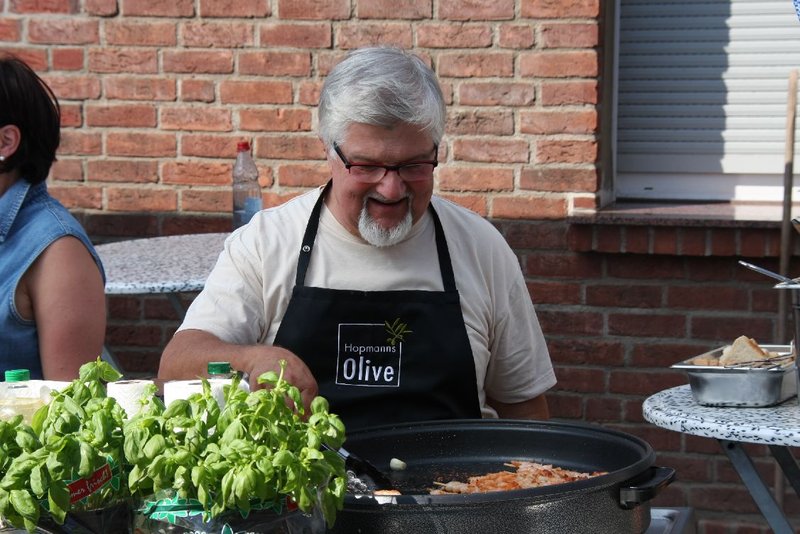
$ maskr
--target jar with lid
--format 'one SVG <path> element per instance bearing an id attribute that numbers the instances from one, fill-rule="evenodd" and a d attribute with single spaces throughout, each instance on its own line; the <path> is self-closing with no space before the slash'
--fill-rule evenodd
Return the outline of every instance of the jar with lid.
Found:
<path id="1" fill-rule="evenodd" d="M 25 423 L 30 424 L 34 414 L 45 402 L 41 397 L 38 388 L 34 388 L 29 384 L 30 378 L 30 372 L 26 369 L 5 370 L 5 382 L 0 390 L 0 419 L 8 420 L 17 415 L 22 415 Z"/>

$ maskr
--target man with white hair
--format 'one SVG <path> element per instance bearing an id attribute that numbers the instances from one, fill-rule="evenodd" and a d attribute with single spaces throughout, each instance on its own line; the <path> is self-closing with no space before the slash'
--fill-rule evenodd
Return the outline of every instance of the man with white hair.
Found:
<path id="1" fill-rule="evenodd" d="M 444 100 L 434 72 L 416 56 L 394 47 L 369 47 L 352 52 L 326 77 L 319 102 L 319 135 L 325 147 L 332 177 L 327 185 L 257 214 L 250 223 L 231 235 L 205 287 L 192 304 L 182 325 L 165 350 L 158 377 L 171 380 L 202 375 L 209 361 L 224 360 L 249 375 L 252 388 L 258 376 L 286 361 L 285 379 L 300 389 L 306 408 L 316 394 L 324 396 L 349 429 L 409 421 L 481 417 L 548 418 L 544 393 L 556 382 L 546 345 L 515 254 L 494 227 L 477 214 L 433 194 L 434 174 L 446 119 Z"/>

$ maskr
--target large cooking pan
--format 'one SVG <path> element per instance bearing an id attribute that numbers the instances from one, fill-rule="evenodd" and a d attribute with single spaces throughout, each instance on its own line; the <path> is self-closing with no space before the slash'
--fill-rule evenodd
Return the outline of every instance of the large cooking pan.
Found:
<path id="1" fill-rule="evenodd" d="M 391 480 L 403 494 L 399 496 L 359 496 L 348 494 L 332 533 L 442 532 L 517 533 L 530 532 L 578 533 L 642 533 L 650 524 L 650 500 L 675 477 L 674 469 L 652 466 L 655 454 L 647 443 L 634 436 L 592 425 L 510 420 L 456 420 L 377 427 L 349 434 L 344 447 L 388 472 L 390 459 L 395 457 L 407 462 L 407 470 L 390 472 Z M 506 469 L 502 464 L 511 460 L 535 461 L 587 472 L 603 471 L 607 474 L 590 479 L 556 486 L 468 495 L 428 495 L 434 480 L 443 482 Z"/>

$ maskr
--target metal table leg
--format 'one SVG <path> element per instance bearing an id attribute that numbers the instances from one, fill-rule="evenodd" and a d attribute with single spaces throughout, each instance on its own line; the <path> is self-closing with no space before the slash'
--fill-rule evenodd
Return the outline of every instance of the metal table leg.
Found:
<path id="1" fill-rule="evenodd" d="M 794 530 L 764 483 L 759 476 L 750 458 L 738 442 L 718 439 L 724 451 L 742 480 L 768 524 L 775 534 L 793 534 Z"/>
<path id="2" fill-rule="evenodd" d="M 168 293 L 167 296 L 173 307 L 178 315 L 178 317 L 182 322 L 185 317 L 186 310 L 183 306 L 180 298 L 180 294 L 174 293 Z"/>
<path id="3" fill-rule="evenodd" d="M 770 445 L 769 447 L 772 454 L 781 468 L 786 478 L 794 489 L 800 498 L 800 466 L 791 453 L 788 447 L 784 446 Z"/>

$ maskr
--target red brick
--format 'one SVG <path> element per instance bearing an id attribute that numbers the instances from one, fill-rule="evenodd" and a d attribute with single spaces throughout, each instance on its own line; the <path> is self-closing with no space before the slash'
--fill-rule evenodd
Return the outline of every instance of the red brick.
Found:
<path id="1" fill-rule="evenodd" d="M 100 155 L 102 148 L 102 140 L 99 134 L 90 133 L 68 130 L 62 130 L 58 154 L 65 155 Z"/>
<path id="2" fill-rule="evenodd" d="M 393 19 L 411 19 L 415 20 L 432 18 L 432 0 L 359 0 L 356 4 L 356 18 L 363 19 L 378 18 L 383 19 L 389 16 Z"/>
<path id="3" fill-rule="evenodd" d="M 162 219 L 163 235 L 180 235 L 190 233 L 209 233 L 230 232 L 232 229 L 232 219 L 230 214 L 223 215 L 221 216 L 217 214 L 198 216 L 188 216 L 184 214 L 172 216 L 171 214 L 165 214 Z"/>
<path id="4" fill-rule="evenodd" d="M 299 48 L 329 48 L 332 44 L 332 30 L 330 22 L 322 22 L 318 23 L 270 23 L 261 25 L 259 31 L 260 46 L 265 47 L 273 46 Z"/>
<path id="5" fill-rule="evenodd" d="M 122 9 L 121 10 L 123 15 L 129 17 L 135 16 L 152 17 L 169 17 L 174 18 L 187 17 L 191 17 L 195 15 L 194 4 L 194 0 L 174 0 L 170 2 L 164 2 L 160 0 L 121 0 Z"/>
<path id="6" fill-rule="evenodd" d="M 154 106 L 145 104 L 129 105 L 112 105 L 90 104 L 85 107 L 86 121 L 87 126 L 102 127 L 156 127 L 156 110 Z"/>
<path id="7" fill-rule="evenodd" d="M 597 158 L 597 143 L 593 141 L 563 140 L 541 140 L 536 142 L 535 157 L 535 163 L 594 163 Z"/>
<path id="8" fill-rule="evenodd" d="M 633 337 L 663 337 L 684 338 L 687 334 L 688 320 L 682 315 L 659 314 L 655 316 L 651 313 L 644 314 L 632 313 L 608 313 L 608 334 Z"/>
<path id="9" fill-rule="evenodd" d="M 570 227 L 557 222 L 543 221 L 494 221 L 495 225 L 502 234 L 510 246 L 519 253 L 539 252 L 545 249 L 563 251 L 566 243 L 566 238 Z"/>
<path id="10" fill-rule="evenodd" d="M 56 48 L 51 51 L 52 65 L 54 70 L 76 71 L 84 69 L 85 54 L 83 48 Z"/>
<path id="11" fill-rule="evenodd" d="M 83 125 L 83 110 L 81 104 L 74 104 L 64 101 L 60 104 L 61 118 L 61 124 L 62 128 L 70 127 L 79 128 Z"/>
<path id="12" fill-rule="evenodd" d="M 484 217 L 488 215 L 487 199 L 484 195 L 446 194 L 441 194 L 442 197 L 448 200 L 464 207 Z"/>
<path id="13" fill-rule="evenodd" d="M 491 26 L 487 24 L 428 23 L 416 26 L 417 45 L 421 47 L 436 48 L 485 48 L 491 46 L 493 36 Z"/>
<path id="14" fill-rule="evenodd" d="M 671 365 L 702 353 L 715 347 L 708 344 L 669 342 L 657 342 L 647 344 L 637 343 L 633 348 L 630 357 L 630 363 L 632 367 L 644 367 L 667 368 Z"/>
<path id="15" fill-rule="evenodd" d="M 22 25 L 19 19 L 4 18 L 0 20 L 0 41 L 4 41 L 13 42 L 20 41 L 22 29 Z"/>
<path id="16" fill-rule="evenodd" d="M 76 45 L 99 44 L 98 22 L 93 20 L 65 17 L 34 19 L 28 22 L 28 39 L 29 43 L 48 44 L 67 44 Z"/>
<path id="17" fill-rule="evenodd" d="M 599 99 L 598 94 L 598 84 L 596 80 L 572 80 L 568 81 L 554 80 L 552 81 L 546 80 L 541 83 L 541 96 L 540 103 L 544 106 L 554 106 L 584 104 L 597 104 Z"/>
<path id="18" fill-rule="evenodd" d="M 229 185 L 231 181 L 232 163 L 218 163 L 177 161 L 165 163 L 162 169 L 162 183 L 167 184 L 196 185 Z"/>
<path id="19" fill-rule="evenodd" d="M 596 192 L 598 188 L 598 175 L 596 169 L 574 168 L 558 168 L 536 167 L 522 169 L 520 176 L 520 188 L 528 190 L 563 192 Z"/>
<path id="20" fill-rule="evenodd" d="M 449 110 L 447 118 L 447 125 L 446 129 L 448 133 L 456 135 L 477 135 L 481 134 L 494 135 L 510 135 L 514 133 L 514 116 L 510 110 L 500 110 L 496 111 L 476 110 L 460 111 Z"/>
<path id="21" fill-rule="evenodd" d="M 260 158 L 276 159 L 299 160 L 320 160 L 325 159 L 325 152 L 324 147 L 318 137 L 314 135 L 293 136 L 279 135 L 259 137 L 254 154 Z"/>
<path id="22" fill-rule="evenodd" d="M 59 187 L 50 185 L 48 188 L 48 192 L 62 203 L 66 207 L 70 209 L 77 208 L 94 209 L 98 209 L 102 208 L 102 188 L 82 186 L 78 187 Z"/>
<path id="23" fill-rule="evenodd" d="M 693 507 L 698 507 L 705 510 L 720 511 L 735 510 L 739 513 L 752 513 L 757 511 L 755 504 L 747 491 L 743 486 L 734 487 L 714 486 L 712 491 L 698 486 L 694 486 L 689 489 L 689 500 L 688 504 Z"/>
<path id="24" fill-rule="evenodd" d="M 233 129 L 230 110 L 226 109 L 202 107 L 203 108 L 189 107 L 177 107 L 165 108 L 161 110 L 160 125 L 162 130 L 210 131 L 230 132 Z"/>
<path id="25" fill-rule="evenodd" d="M 721 321 L 719 317 L 701 316 L 691 316 L 691 330 L 694 339 L 716 340 L 716 344 L 728 343 L 743 334 L 765 343 L 773 339 L 775 328 L 773 319 L 750 317 L 726 317 Z"/>
<path id="26" fill-rule="evenodd" d="M 603 318 L 600 313 L 580 312 L 557 312 L 540 309 L 537 313 L 541 326 L 546 337 L 558 335 L 589 336 L 598 336 L 602 335 L 603 325 Z"/>
<path id="27" fill-rule="evenodd" d="M 85 13 L 90 15 L 106 17 L 118 14 L 118 9 L 117 0 L 85 0 L 83 4 Z"/>
<path id="28" fill-rule="evenodd" d="M 594 248 L 597 252 L 615 253 L 624 252 L 624 247 L 623 236 L 624 230 L 623 228 L 611 225 L 605 225 L 594 228 L 596 246 Z"/>
<path id="29" fill-rule="evenodd" d="M 578 395 L 557 393 L 552 390 L 546 394 L 551 417 L 566 418 L 578 418 L 582 417 L 582 396 Z"/>
<path id="30" fill-rule="evenodd" d="M 73 14 L 78 13 L 77 5 L 73 2 L 69 0 L 9 0 L 9 7 L 11 12 L 16 13 L 32 14 L 39 13 L 50 13 Z"/>
<path id="31" fill-rule="evenodd" d="M 180 201 L 181 211 L 189 211 L 205 213 L 212 212 L 222 213 L 224 212 L 229 213 L 232 209 L 232 195 L 230 191 L 202 190 L 195 188 L 190 189 L 185 189 L 180 191 Z"/>
<path id="32" fill-rule="evenodd" d="M 725 286 L 716 286 L 705 283 L 700 287 L 693 285 L 682 286 L 674 283 L 667 288 L 667 306 L 671 308 L 701 309 L 708 310 L 736 310 L 747 311 L 747 307 L 749 291 L 743 287 Z"/>
<path id="33" fill-rule="evenodd" d="M 499 45 L 504 48 L 523 49 L 531 48 L 534 44 L 535 40 L 534 29 L 532 25 L 526 24 L 514 24 L 510 23 L 501 25 L 499 31 Z"/>
<path id="34" fill-rule="evenodd" d="M 520 54 L 520 75 L 528 77 L 555 78 L 582 77 L 596 77 L 598 73 L 598 67 L 597 52 L 590 50 L 579 50 L 577 51 L 560 51 L 524 52 Z"/>
<path id="35" fill-rule="evenodd" d="M 220 101 L 225 104 L 289 104 L 293 102 L 293 88 L 291 82 L 274 80 L 264 81 L 249 81 L 227 80 L 221 82 L 219 86 Z"/>
<path id="36" fill-rule="evenodd" d="M 684 275 L 684 263 L 680 258 L 674 257 L 665 257 L 622 255 L 624 256 L 615 257 L 613 262 L 608 262 L 607 271 L 607 276 L 618 278 L 644 279 L 651 280 L 662 278 L 672 279 L 673 278 L 682 278 Z"/>
<path id="37" fill-rule="evenodd" d="M 78 182 L 83 180 L 83 171 L 82 160 L 76 159 L 60 158 L 51 165 L 50 176 L 53 180 L 64 181 L 71 181 Z"/>
<path id="38" fill-rule="evenodd" d="M 576 18 L 581 17 L 594 18 L 598 17 L 600 10 L 600 0 L 521 0 L 521 7 L 520 5 L 521 16 L 527 18 Z"/>
<path id="39" fill-rule="evenodd" d="M 87 162 L 87 178 L 89 181 L 112 182 L 137 183 L 155 183 L 158 179 L 158 164 L 154 161 L 124 160 L 112 160 L 95 160 Z"/>
<path id="40" fill-rule="evenodd" d="M 236 145 L 240 138 L 233 136 L 228 136 L 204 134 L 186 134 L 182 136 L 181 149 L 181 155 L 191 157 L 218 158 L 230 158 L 231 162 L 235 158 L 236 150 Z"/>
<path id="41" fill-rule="evenodd" d="M 703 228 L 685 228 L 680 230 L 680 253 L 688 255 L 699 255 L 701 256 L 706 254 L 707 231 Z"/>
<path id="42" fill-rule="evenodd" d="M 320 82 L 310 81 L 304 81 L 299 83 L 298 99 L 297 103 L 307 105 L 316 106 L 318 103 L 322 85 Z"/>
<path id="43" fill-rule="evenodd" d="M 203 22 L 189 22 L 181 25 L 179 31 L 180 38 L 185 46 L 191 47 L 236 48 L 254 45 L 254 29 L 249 23 L 229 22 Z"/>
<path id="44" fill-rule="evenodd" d="M 662 300 L 663 292 L 661 286 L 637 286 L 627 282 L 619 285 L 612 285 L 598 282 L 586 288 L 586 305 L 610 308 L 624 307 L 629 308 L 660 308 L 664 305 Z"/>
<path id="45" fill-rule="evenodd" d="M 514 18 L 515 3 L 514 0 L 495 0 L 492 2 L 487 2 L 480 0 L 439 0 L 437 14 L 439 19 L 460 20 L 506 20 Z"/>
<path id="46" fill-rule="evenodd" d="M 728 229 L 720 229 L 712 228 L 710 231 L 711 255 L 716 256 L 730 256 L 738 254 L 736 248 L 737 238 L 736 233 L 731 231 Z"/>
<path id="47" fill-rule="evenodd" d="M 233 54 L 231 50 L 221 50 L 217 51 L 205 50 L 168 50 L 163 53 L 162 63 L 164 72 L 187 73 L 218 74 L 229 74 L 233 72 Z"/>
<path id="48" fill-rule="evenodd" d="M 172 134 L 127 132 L 118 132 L 112 131 L 107 134 L 107 154 L 117 156 L 152 157 L 174 157 L 176 154 L 176 137 Z"/>
<path id="49" fill-rule="evenodd" d="M 593 258 L 584 254 L 553 252 L 543 252 L 526 256 L 525 267 L 526 273 L 530 276 L 553 276 L 553 273 L 558 273 L 559 278 L 576 279 L 598 278 L 602 272 L 602 265 Z"/>
<path id="50" fill-rule="evenodd" d="M 311 74 L 311 55 L 307 52 L 263 51 L 256 52 L 242 52 L 239 56 L 239 74 L 248 75 L 273 76 L 307 76 Z"/>
<path id="51" fill-rule="evenodd" d="M 659 227 L 653 228 L 653 253 L 658 254 L 668 254 L 673 255 L 677 253 L 678 249 L 678 234 L 677 229 L 673 228 Z"/>
<path id="52" fill-rule="evenodd" d="M 684 372 L 654 372 L 646 370 L 636 371 L 615 369 L 611 371 L 610 376 L 608 392 L 631 395 L 648 395 L 686 383 L 686 378 Z"/>
<path id="53" fill-rule="evenodd" d="M 596 132 L 598 124 L 597 119 L 597 112 L 593 110 L 570 111 L 521 111 L 520 116 L 520 131 L 523 133 L 543 135 L 550 134 L 588 134 Z"/>
<path id="54" fill-rule="evenodd" d="M 535 86 L 531 83 L 503 83 L 481 82 L 463 82 L 458 88 L 459 103 L 463 105 L 488 106 L 529 106 L 534 102 L 535 92 Z"/>
<path id="55" fill-rule="evenodd" d="M 514 74 L 514 58 L 511 53 L 501 52 L 448 52 L 440 54 L 438 72 L 440 76 L 463 77 L 508 77 Z"/>
<path id="56" fill-rule="evenodd" d="M 346 23 L 340 26 L 335 30 L 337 47 L 344 50 L 373 45 L 384 44 L 405 48 L 409 48 L 413 43 L 413 36 L 410 23 L 403 22 L 399 23 L 393 22 L 369 22 L 359 21 L 352 23 Z"/>
<path id="57" fill-rule="evenodd" d="M 111 211 L 174 211 L 177 207 L 177 192 L 171 189 L 139 188 L 133 188 L 115 187 L 107 189 L 107 209 Z"/>
<path id="58" fill-rule="evenodd" d="M 438 184 L 441 191 L 449 191 L 491 192 L 498 191 L 513 191 L 514 185 L 514 175 L 512 169 L 485 167 L 467 167 L 449 165 L 438 170 Z"/>
<path id="59" fill-rule="evenodd" d="M 89 69 L 91 72 L 106 73 L 123 73 L 128 74 L 135 73 L 142 74 L 158 72 L 157 51 L 149 49 L 89 49 Z"/>
<path id="60" fill-rule="evenodd" d="M 601 338 L 588 340 L 584 339 L 563 339 L 555 338 L 548 341 L 552 361 L 558 364 L 583 365 L 596 365 L 607 367 L 619 367 L 624 365 L 625 350 L 621 343 Z"/>
<path id="61" fill-rule="evenodd" d="M 120 326 L 109 325 L 106 332 L 106 339 L 108 343 L 112 345 L 137 346 L 154 346 L 160 344 L 162 340 L 161 328 L 157 326 L 129 325 Z"/>
<path id="62" fill-rule="evenodd" d="M 176 26 L 174 22 L 159 21 L 137 22 L 124 20 L 109 20 L 104 25 L 106 42 L 110 45 L 149 46 L 173 46 L 177 44 Z"/>
<path id="63" fill-rule="evenodd" d="M 528 141 L 516 139 L 484 138 L 462 139 L 453 140 L 453 157 L 461 161 L 472 161 L 494 163 L 524 163 L 528 162 L 529 156 Z"/>
<path id="64" fill-rule="evenodd" d="M 599 31 L 596 23 L 548 23 L 541 26 L 541 38 L 540 43 L 543 48 L 592 48 L 598 46 L 599 42 Z"/>
<path id="65" fill-rule="evenodd" d="M 297 196 L 304 191 L 296 191 L 280 194 L 270 193 L 268 192 L 263 195 L 265 208 L 274 207 L 280 205 Z"/>
<path id="66" fill-rule="evenodd" d="M 330 177 L 330 171 L 328 165 L 323 163 L 317 164 L 292 164 L 282 165 L 278 168 L 277 181 L 281 186 L 290 187 L 316 187 L 325 184 Z"/>
<path id="67" fill-rule="evenodd" d="M 587 419 L 593 422 L 619 422 L 623 421 L 622 403 L 619 399 L 611 398 L 599 398 L 590 396 L 586 401 L 585 411 Z"/>
<path id="68" fill-rule="evenodd" d="M 4 47 L 3 51 L 14 55 L 29 65 L 33 69 L 36 71 L 42 71 L 46 70 L 48 65 L 47 56 L 47 51 L 43 48 L 12 48 Z"/>
<path id="69" fill-rule="evenodd" d="M 107 99 L 118 100 L 170 101 L 176 100 L 176 85 L 174 80 L 157 77 L 104 76 L 102 81 L 104 93 Z"/>
<path id="70" fill-rule="evenodd" d="M 249 18 L 259 18 L 266 17 L 271 15 L 271 9 L 269 0 L 200 0 L 199 10 L 201 17 L 226 17 Z"/>
<path id="71" fill-rule="evenodd" d="M 495 218 L 524 219 L 552 219 L 563 218 L 567 212 L 567 206 L 566 199 L 555 197 L 512 197 L 498 196 L 492 199 L 491 210 L 491 216 Z"/>
<path id="72" fill-rule="evenodd" d="M 542 304 L 557 304 L 561 305 L 576 304 L 580 303 L 580 286 L 577 284 L 557 283 L 559 282 L 551 283 L 547 282 L 539 283 L 530 282 L 526 284 L 531 298 L 535 305 Z"/>
<path id="73" fill-rule="evenodd" d="M 63 76 L 55 76 L 49 75 L 44 77 L 45 81 L 57 96 L 59 100 L 91 100 L 99 98 L 100 94 L 100 81 L 95 77 L 90 77 L 73 75 Z"/>
<path id="74" fill-rule="evenodd" d="M 278 14 L 280 19 L 330 20 L 337 20 L 348 19 L 350 16 L 350 4 L 349 0 L 278 0 Z"/>
<path id="75" fill-rule="evenodd" d="M 607 373 L 605 370 L 582 367 L 569 367 L 559 366 L 556 370 L 556 374 L 558 381 L 558 387 L 560 391 L 570 391 L 586 393 L 601 393 L 605 391 L 605 386 L 607 379 Z"/>
<path id="76" fill-rule="evenodd" d="M 215 101 L 215 86 L 214 81 L 197 79 L 183 79 L 180 83 L 181 100 L 189 102 L 204 102 L 209 103 Z"/>
<path id="77" fill-rule="evenodd" d="M 262 110 L 252 109 L 243 109 L 238 112 L 240 118 L 239 122 L 241 130 L 248 131 L 311 131 L 311 114 L 309 110 L 305 109 L 268 109 Z"/>

